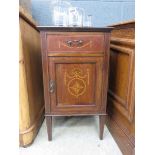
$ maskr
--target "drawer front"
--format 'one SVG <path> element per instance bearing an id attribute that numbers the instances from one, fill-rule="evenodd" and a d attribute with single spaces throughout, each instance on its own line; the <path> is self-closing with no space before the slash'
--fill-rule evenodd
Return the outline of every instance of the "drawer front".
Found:
<path id="1" fill-rule="evenodd" d="M 102 71 L 103 62 L 103 58 L 91 58 L 87 57 L 79 58 L 68 58 L 64 59 L 59 57 L 50 57 L 49 60 L 49 75 L 50 105 L 50 110 L 51 114 L 76 113 L 98 113 L 102 112 L 105 108 L 102 101 L 102 85 L 104 85 L 104 77 Z"/>
<path id="2" fill-rule="evenodd" d="M 81 52 L 79 51 L 84 52 L 82 51 L 89 52 L 103 52 L 104 46 L 104 34 L 63 34 L 47 34 L 47 51 L 50 52 Z"/>

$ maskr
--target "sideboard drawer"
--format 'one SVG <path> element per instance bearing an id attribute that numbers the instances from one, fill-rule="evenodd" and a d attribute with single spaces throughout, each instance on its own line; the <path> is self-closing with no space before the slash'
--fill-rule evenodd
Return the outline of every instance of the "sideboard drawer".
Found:
<path id="1" fill-rule="evenodd" d="M 84 52 L 82 51 L 89 52 L 93 52 L 91 53 L 98 52 L 103 52 L 104 46 L 104 35 L 102 34 L 47 34 L 47 51 L 50 52 L 75 52 L 79 51 Z"/>

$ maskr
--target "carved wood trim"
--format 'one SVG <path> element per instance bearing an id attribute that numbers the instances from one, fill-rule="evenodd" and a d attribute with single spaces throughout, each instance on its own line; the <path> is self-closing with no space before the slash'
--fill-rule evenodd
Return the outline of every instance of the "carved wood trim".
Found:
<path id="1" fill-rule="evenodd" d="M 129 54 L 133 52 L 133 49 L 130 49 L 125 47 L 121 47 L 117 45 L 111 44 L 110 43 L 110 48 L 117 51 L 124 53 Z"/>
<path id="2" fill-rule="evenodd" d="M 120 97 L 116 94 L 114 93 L 110 90 L 108 90 L 109 95 L 115 100 L 117 100 L 123 107 L 125 104 L 126 110 L 127 108 L 126 101 Z"/>
<path id="3" fill-rule="evenodd" d="M 135 40 L 133 39 L 129 39 L 114 37 L 112 37 L 111 40 L 111 44 L 113 44 L 121 46 L 121 45 L 124 46 L 126 45 L 127 46 L 134 48 L 135 44 Z"/>

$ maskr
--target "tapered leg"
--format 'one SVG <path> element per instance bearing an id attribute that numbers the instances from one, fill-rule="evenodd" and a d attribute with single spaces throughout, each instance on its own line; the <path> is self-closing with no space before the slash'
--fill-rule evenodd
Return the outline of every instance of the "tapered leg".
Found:
<path id="1" fill-rule="evenodd" d="M 46 122 L 47 128 L 48 140 L 51 141 L 52 139 L 52 116 L 46 116 Z"/>
<path id="2" fill-rule="evenodd" d="M 99 115 L 99 119 L 100 133 L 100 140 L 103 140 L 103 136 L 104 128 L 105 120 L 105 116 L 103 115 Z"/>

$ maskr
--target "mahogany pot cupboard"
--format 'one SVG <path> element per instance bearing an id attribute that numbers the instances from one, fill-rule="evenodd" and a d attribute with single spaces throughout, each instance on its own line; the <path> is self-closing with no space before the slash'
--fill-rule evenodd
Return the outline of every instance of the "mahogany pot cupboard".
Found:
<path id="1" fill-rule="evenodd" d="M 42 56 L 43 76 L 44 89 L 45 109 L 45 115 L 47 127 L 48 137 L 48 141 L 52 140 L 52 116 L 72 116 L 97 115 L 99 116 L 100 132 L 100 139 L 103 139 L 103 135 L 106 112 L 107 99 L 108 81 L 109 58 L 110 54 L 109 47 L 110 49 L 110 33 L 113 28 L 90 28 L 68 27 L 37 27 L 40 31 L 41 41 Z"/>

